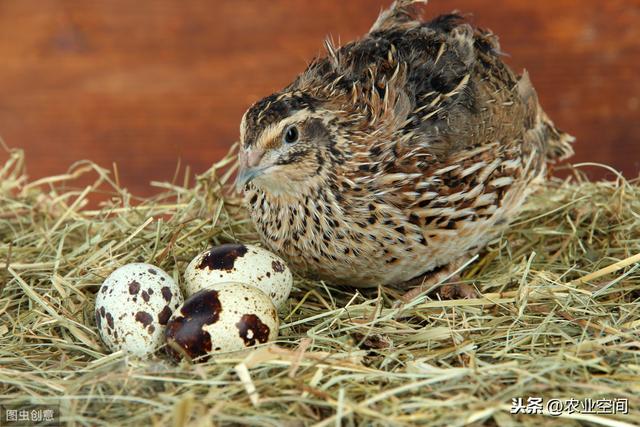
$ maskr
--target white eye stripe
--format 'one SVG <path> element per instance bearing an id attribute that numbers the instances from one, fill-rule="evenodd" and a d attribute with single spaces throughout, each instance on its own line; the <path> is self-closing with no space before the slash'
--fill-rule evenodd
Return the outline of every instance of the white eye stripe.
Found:
<path id="1" fill-rule="evenodd" d="M 299 111 L 275 124 L 266 127 L 258 137 L 256 141 L 256 146 L 261 147 L 265 147 L 273 140 L 280 137 L 284 131 L 284 129 L 291 125 L 301 122 L 308 118 L 310 115 L 310 110 L 305 109 Z"/>
<path id="2" fill-rule="evenodd" d="M 246 119 L 249 109 L 243 115 L 240 124 L 240 143 L 243 144 L 245 143 L 246 129 L 247 126 Z"/>

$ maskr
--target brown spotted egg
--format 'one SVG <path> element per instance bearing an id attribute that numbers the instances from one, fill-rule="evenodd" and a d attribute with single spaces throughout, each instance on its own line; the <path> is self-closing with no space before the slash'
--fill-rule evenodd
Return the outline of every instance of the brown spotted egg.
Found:
<path id="1" fill-rule="evenodd" d="M 279 320 L 276 309 L 271 300 L 265 293 L 254 287 L 239 283 L 232 283 L 202 290 L 189 297 L 170 319 L 166 331 L 167 351 L 176 361 L 186 357 L 188 360 L 205 361 L 213 354 L 223 352 L 238 352 L 275 339 L 278 334 Z"/>
<path id="2" fill-rule="evenodd" d="M 177 283 L 167 273 L 155 266 L 144 263 L 133 263 L 122 266 L 111 273 L 103 283 L 96 297 L 95 313 L 98 330 L 105 345 L 112 351 L 123 350 L 128 353 L 144 357 L 152 353 L 163 344 L 165 328 L 173 311 L 184 301 Z"/>
<path id="3" fill-rule="evenodd" d="M 267 250 L 253 245 L 233 244 L 224 244 L 210 249 L 196 256 L 185 269 L 185 293 L 187 297 L 203 289 L 226 282 L 238 282 L 253 286 L 261 290 L 271 298 L 278 310 L 282 307 L 290 294 L 293 282 L 291 270 L 282 259 Z"/>

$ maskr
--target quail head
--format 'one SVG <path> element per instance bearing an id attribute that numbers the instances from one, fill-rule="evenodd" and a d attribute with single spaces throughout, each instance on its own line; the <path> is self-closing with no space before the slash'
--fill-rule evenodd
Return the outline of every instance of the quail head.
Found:
<path id="1" fill-rule="evenodd" d="M 478 251 L 513 219 L 533 185 L 544 178 L 547 164 L 571 156 L 573 138 L 557 129 L 541 108 L 526 71 L 519 76 L 502 62 L 497 38 L 488 31 L 472 27 L 460 16 L 452 13 L 424 22 L 416 16 L 417 1 L 399 0 L 381 14 L 365 37 L 338 48 L 327 40 L 325 57 L 315 59 L 290 85 L 252 105 L 241 120 L 240 170 L 236 184 L 243 190 L 250 215 L 265 245 L 286 259 L 300 273 L 332 283 L 366 287 L 408 282 L 429 272 L 445 268 Z"/>

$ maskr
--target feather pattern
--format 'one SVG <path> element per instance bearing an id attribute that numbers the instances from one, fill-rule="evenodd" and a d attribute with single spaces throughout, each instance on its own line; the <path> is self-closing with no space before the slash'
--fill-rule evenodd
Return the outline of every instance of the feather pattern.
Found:
<path id="1" fill-rule="evenodd" d="M 416 5 L 421 1 L 399 0 L 382 13 L 364 38 L 339 47 L 326 40 L 326 57 L 316 59 L 287 88 L 254 104 L 242 119 L 243 156 L 256 151 L 263 153 L 260 175 L 245 186 L 246 201 L 257 229 L 266 245 L 287 259 L 299 272 L 332 282 L 361 286 L 400 283 L 447 264 L 467 253 L 478 251 L 514 217 L 533 185 L 544 178 L 547 163 L 570 157 L 572 137 L 557 129 L 541 108 L 527 72 L 518 76 L 501 61 L 499 43 L 492 33 L 470 26 L 458 14 L 443 15 L 425 23 L 418 19 Z M 300 133 L 300 141 L 290 146 L 279 136 L 293 124 Z"/>

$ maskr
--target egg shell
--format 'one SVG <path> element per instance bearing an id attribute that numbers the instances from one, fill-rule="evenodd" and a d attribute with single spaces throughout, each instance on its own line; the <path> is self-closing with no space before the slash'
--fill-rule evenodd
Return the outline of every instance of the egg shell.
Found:
<path id="1" fill-rule="evenodd" d="M 202 290 L 189 297 L 181 307 L 177 309 L 169 321 L 166 331 L 167 352 L 176 362 L 186 356 L 190 361 L 197 358 L 197 362 L 208 360 L 211 355 L 223 352 L 238 352 L 276 339 L 278 334 L 279 320 L 276 309 L 269 297 L 259 289 L 242 283 L 227 283 L 216 287 Z"/>
<path id="2" fill-rule="evenodd" d="M 293 282 L 293 277 L 290 269 L 282 259 L 269 251 L 253 245 L 233 244 L 224 244 L 210 249 L 198 255 L 190 262 L 185 271 L 185 281 L 184 290 L 187 297 L 201 290 L 227 282 L 237 282 L 256 287 L 266 293 L 273 301 L 278 310 L 285 304 L 290 294 Z"/>
<path id="3" fill-rule="evenodd" d="M 154 265 L 143 263 L 133 263 L 122 266 L 111 273 L 103 283 L 96 297 L 95 313 L 97 326 L 101 337 L 106 346 L 113 351 L 121 350 L 142 357 L 152 353 L 163 344 L 166 325 L 172 314 L 184 301 L 178 285 L 167 273 Z"/>

